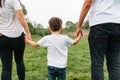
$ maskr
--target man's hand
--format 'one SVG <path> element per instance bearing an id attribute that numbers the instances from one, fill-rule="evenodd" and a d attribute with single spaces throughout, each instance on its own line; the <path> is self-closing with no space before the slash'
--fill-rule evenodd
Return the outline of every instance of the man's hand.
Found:
<path id="1" fill-rule="evenodd" d="M 78 36 L 83 37 L 83 33 L 81 29 L 82 28 L 77 28 L 76 33 L 76 38 Z"/>
<path id="2" fill-rule="evenodd" d="M 0 36 L 2 36 L 2 33 L 0 33 Z"/>

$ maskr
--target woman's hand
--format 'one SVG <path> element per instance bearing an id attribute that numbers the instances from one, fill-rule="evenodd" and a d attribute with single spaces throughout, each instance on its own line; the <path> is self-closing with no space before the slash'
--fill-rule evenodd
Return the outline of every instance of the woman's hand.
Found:
<path id="1" fill-rule="evenodd" d="M 30 40 L 26 35 L 25 38 L 25 43 L 28 44 L 29 44 L 29 40 Z"/>
<path id="2" fill-rule="evenodd" d="M 30 34 L 26 34 L 26 36 L 30 41 L 31 39 L 31 35 Z"/>

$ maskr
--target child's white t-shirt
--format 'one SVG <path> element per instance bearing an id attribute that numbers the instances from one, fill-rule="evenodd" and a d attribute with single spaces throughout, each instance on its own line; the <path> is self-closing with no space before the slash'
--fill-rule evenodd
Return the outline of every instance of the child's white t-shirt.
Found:
<path id="1" fill-rule="evenodd" d="M 48 66 L 52 66 L 61 68 L 65 68 L 67 64 L 67 59 L 68 51 L 68 47 L 73 44 L 73 40 L 67 36 L 63 35 L 56 35 L 53 34 L 46 36 L 39 40 L 38 43 L 40 46 L 47 47 L 48 51 L 47 58 L 48 62 Z"/>

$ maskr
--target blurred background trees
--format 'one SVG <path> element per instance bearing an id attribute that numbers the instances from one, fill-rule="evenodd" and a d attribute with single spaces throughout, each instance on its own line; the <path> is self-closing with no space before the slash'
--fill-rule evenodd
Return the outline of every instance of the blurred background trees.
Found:
<path id="1" fill-rule="evenodd" d="M 50 34 L 49 30 L 47 30 L 49 29 L 44 27 L 47 27 L 42 25 L 42 24 L 30 21 L 29 18 L 28 16 L 27 18 L 27 11 L 24 5 L 22 3 L 21 6 L 22 4 L 22 9 L 27 21 L 31 34 L 34 35 L 44 36 Z M 67 21 L 65 24 L 62 32 L 64 33 L 75 32 L 77 27 L 77 23 L 78 22 L 74 23 L 71 21 Z M 88 30 L 89 28 L 89 23 L 87 19 L 83 24 L 82 27 L 82 29 Z"/>

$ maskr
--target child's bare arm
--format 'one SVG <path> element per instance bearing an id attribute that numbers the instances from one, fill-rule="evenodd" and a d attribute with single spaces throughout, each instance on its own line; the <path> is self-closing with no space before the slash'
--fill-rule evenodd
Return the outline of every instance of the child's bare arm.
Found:
<path id="1" fill-rule="evenodd" d="M 75 39 L 73 43 L 73 45 L 77 44 L 79 41 L 81 37 L 80 33 Z"/>
<path id="2" fill-rule="evenodd" d="M 38 47 L 40 45 L 38 43 L 28 39 L 29 38 L 25 38 L 25 42 L 33 46 L 34 47 Z"/>

